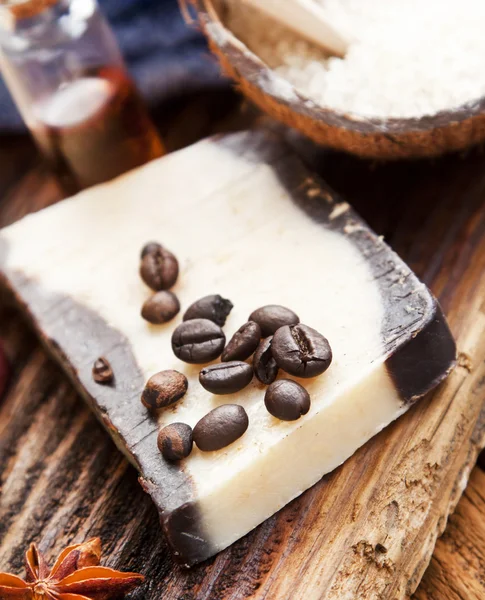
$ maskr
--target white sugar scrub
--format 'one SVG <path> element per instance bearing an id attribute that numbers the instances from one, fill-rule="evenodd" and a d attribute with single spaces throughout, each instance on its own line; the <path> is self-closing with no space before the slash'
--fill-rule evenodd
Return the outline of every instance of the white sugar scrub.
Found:
<path id="1" fill-rule="evenodd" d="M 329 57 L 315 46 L 274 22 L 268 23 L 268 19 L 257 11 L 237 5 L 239 0 L 231 0 L 227 13 L 227 25 L 242 42 L 302 94 L 321 106 L 356 117 L 384 119 L 391 118 L 417 118 L 466 105 L 472 105 L 485 95 L 485 1 L 479 0 L 313 0 L 323 7 L 330 21 L 351 43 L 345 58 Z"/>

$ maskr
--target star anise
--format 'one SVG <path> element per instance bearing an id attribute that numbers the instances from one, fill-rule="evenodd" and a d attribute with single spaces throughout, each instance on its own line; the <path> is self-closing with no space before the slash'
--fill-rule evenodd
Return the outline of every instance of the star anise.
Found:
<path id="1" fill-rule="evenodd" d="M 0 573 L 0 600 L 108 600 L 121 597 L 142 583 L 145 577 L 135 573 L 124 573 L 105 567 L 99 566 L 101 554 L 101 543 L 99 538 L 94 538 L 84 543 L 67 547 L 58 557 L 53 567 L 49 569 L 47 563 L 35 544 L 32 544 L 26 553 L 26 581 L 12 574 Z"/>

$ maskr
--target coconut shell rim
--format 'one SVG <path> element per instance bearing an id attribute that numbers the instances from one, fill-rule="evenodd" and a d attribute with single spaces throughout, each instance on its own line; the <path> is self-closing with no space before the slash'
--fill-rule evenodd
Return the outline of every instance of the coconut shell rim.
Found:
<path id="1" fill-rule="evenodd" d="M 198 22 L 211 43 L 225 55 L 238 76 L 259 89 L 262 95 L 266 95 L 295 113 L 317 121 L 322 121 L 330 127 L 336 127 L 367 136 L 378 135 L 423 133 L 461 123 L 475 117 L 482 116 L 485 112 L 485 96 L 456 107 L 420 117 L 404 118 L 371 118 L 355 115 L 351 115 L 319 105 L 299 91 L 287 80 L 268 66 L 223 24 L 213 6 L 211 0 L 188 0 L 196 9 Z M 289 100 L 273 89 L 277 85 L 289 88 L 294 99 Z M 186 0 L 179 0 L 184 8 Z M 214 26 L 218 31 L 215 35 Z M 261 81 L 265 81 L 264 88 Z"/>

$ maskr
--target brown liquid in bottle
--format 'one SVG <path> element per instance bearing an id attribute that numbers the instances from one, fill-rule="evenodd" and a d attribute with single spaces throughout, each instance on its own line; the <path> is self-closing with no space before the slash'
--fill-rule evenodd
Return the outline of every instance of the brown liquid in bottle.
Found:
<path id="1" fill-rule="evenodd" d="M 142 101 L 131 80 L 121 70 L 105 67 L 65 85 L 46 101 L 38 104 L 35 111 L 37 122 L 33 128 L 34 134 L 40 146 L 67 193 L 74 193 L 80 190 L 109 180 L 164 154 L 163 145 Z"/>

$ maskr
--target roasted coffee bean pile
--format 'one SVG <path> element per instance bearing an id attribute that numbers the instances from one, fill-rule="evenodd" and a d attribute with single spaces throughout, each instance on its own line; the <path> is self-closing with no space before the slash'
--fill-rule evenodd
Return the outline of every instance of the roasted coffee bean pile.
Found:
<path id="1" fill-rule="evenodd" d="M 203 365 L 221 357 L 221 362 L 203 367 L 199 374 L 200 385 L 213 394 L 225 395 L 239 392 L 251 383 L 254 374 L 261 383 L 269 386 L 263 399 L 269 413 L 280 420 L 293 421 L 308 413 L 311 405 L 310 396 L 304 387 L 292 379 L 276 379 L 280 370 L 298 378 L 311 378 L 324 373 L 332 362 L 332 352 L 328 340 L 315 329 L 300 323 L 300 319 L 291 309 L 278 305 L 266 305 L 252 312 L 247 323 L 243 324 L 228 342 L 222 329 L 233 306 L 232 302 L 217 295 L 210 295 L 197 300 L 185 311 L 182 322 L 174 330 L 171 341 L 174 354 L 185 363 Z M 195 443 L 201 451 L 207 452 L 219 450 L 233 443 L 245 433 L 249 425 L 248 415 L 242 406 L 235 404 L 225 404 L 211 411 L 200 420 L 193 429 L 185 423 L 173 423 L 161 429 L 158 438 L 158 446 L 163 456 L 170 461 L 179 461 L 189 455 Z M 140 272 L 142 278 L 156 293 L 146 301 L 142 309 L 142 317 L 153 324 L 167 323 L 181 310 L 176 296 L 168 290 L 177 280 L 179 269 L 176 257 L 158 243 L 151 242 L 142 249 Z M 166 370 L 153 375 L 146 384 L 141 400 L 146 407 L 152 410 L 162 409 L 179 401 L 186 393 L 188 386 L 187 378 L 176 370 Z M 252 364 L 245 362 L 252 357 Z"/>
<path id="2" fill-rule="evenodd" d="M 176 295 L 168 290 L 174 286 L 178 278 L 179 272 L 179 266 L 177 258 L 168 250 L 158 243 L 150 242 L 143 247 L 140 259 L 140 275 L 142 279 L 155 293 L 142 305 L 141 316 L 148 322 L 155 325 L 163 324 L 173 319 L 180 312 L 180 304 Z"/>
<path id="3" fill-rule="evenodd" d="M 141 315 L 145 320 L 154 325 L 165 323 L 171 320 L 177 315 L 180 310 L 180 304 L 176 295 L 170 291 L 159 291 L 149 298 L 142 306 Z"/>
<path id="4" fill-rule="evenodd" d="M 175 355 L 181 360 L 190 364 L 201 364 L 209 362 L 220 356 L 224 348 L 226 340 L 225 335 L 221 327 L 212 321 L 204 318 L 195 318 L 192 320 L 182 322 L 174 331 L 172 337 L 172 348 Z"/>
<path id="5" fill-rule="evenodd" d="M 193 433 L 194 440 L 201 451 L 214 451 L 219 450 L 231 444 L 241 437 L 247 430 L 249 423 L 248 417 L 245 410 L 242 406 L 234 404 L 227 404 L 215 408 L 199 421 L 194 428 Z"/>
<path id="6" fill-rule="evenodd" d="M 106 358 L 100 357 L 95 361 L 92 369 L 92 373 L 94 381 L 99 384 L 108 385 L 112 383 L 114 379 L 113 371 L 110 364 Z"/>
<path id="7" fill-rule="evenodd" d="M 191 427 L 184 423 L 173 423 L 160 430 L 157 441 L 159 450 L 166 459 L 173 462 L 186 458 L 191 453 L 193 446 L 193 432 Z"/>
<path id="8" fill-rule="evenodd" d="M 230 361 L 232 362 L 220 363 L 206 367 L 200 371 L 199 380 L 202 386 L 211 393 L 224 395 L 238 392 L 245 388 L 252 381 L 253 375 L 253 370 L 250 364 L 242 361 Z"/>
<path id="9" fill-rule="evenodd" d="M 191 305 L 184 314 L 183 321 L 188 321 L 196 319 L 206 319 L 215 323 L 221 327 L 225 325 L 226 320 L 234 305 L 228 300 L 223 298 L 219 295 L 209 295 L 198 300 Z"/>
<path id="10" fill-rule="evenodd" d="M 167 407 L 176 402 L 184 396 L 188 388 L 188 382 L 186 376 L 174 370 L 166 370 L 155 374 L 147 382 L 141 397 L 142 402 L 148 409 L 159 409 Z"/>

